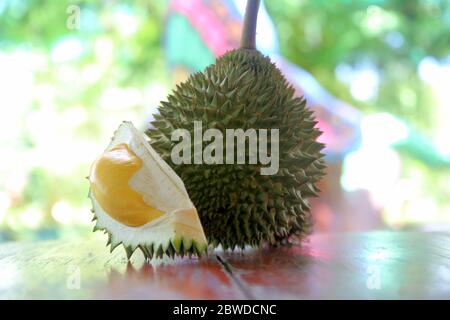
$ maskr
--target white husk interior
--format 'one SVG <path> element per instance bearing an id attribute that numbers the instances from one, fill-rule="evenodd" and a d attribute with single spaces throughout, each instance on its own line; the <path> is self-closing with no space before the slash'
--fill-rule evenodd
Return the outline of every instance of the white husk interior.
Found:
<path id="1" fill-rule="evenodd" d="M 129 182 L 131 188 L 144 195 L 144 201 L 149 205 L 163 212 L 170 212 L 182 208 L 189 208 L 193 207 L 183 182 L 176 174 L 160 157 L 146 141 L 143 134 L 134 127 L 131 122 L 123 122 L 118 129 L 113 139 L 107 149 L 122 143 L 126 143 L 137 156 L 142 159 L 143 163 L 142 167 L 136 173 Z"/>

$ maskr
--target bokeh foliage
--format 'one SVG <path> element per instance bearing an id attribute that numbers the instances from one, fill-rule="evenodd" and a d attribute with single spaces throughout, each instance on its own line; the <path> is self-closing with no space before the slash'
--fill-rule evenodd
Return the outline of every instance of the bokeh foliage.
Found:
<path id="1" fill-rule="evenodd" d="M 429 88 L 418 76 L 418 67 L 423 58 L 430 56 L 440 59 L 448 58 L 450 50 L 450 0 L 390 0 L 328 1 L 282 0 L 280 1 L 265 1 L 279 31 L 282 51 L 287 58 L 310 71 L 334 94 L 368 112 L 385 111 L 404 117 L 422 130 L 431 133 L 430 128 L 433 122 L 433 103 Z M 365 63 L 372 63 L 380 73 L 381 81 L 378 95 L 369 102 L 354 101 L 348 89 L 337 81 L 335 71 L 339 65 L 346 64 L 353 66 Z"/>

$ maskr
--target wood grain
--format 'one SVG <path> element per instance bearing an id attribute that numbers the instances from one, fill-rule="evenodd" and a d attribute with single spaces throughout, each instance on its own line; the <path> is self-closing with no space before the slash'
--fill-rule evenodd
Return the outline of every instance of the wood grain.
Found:
<path id="1" fill-rule="evenodd" d="M 313 235 L 305 241 L 288 247 L 253 249 L 231 253 L 217 250 L 201 260 L 193 259 L 161 259 L 144 262 L 142 255 L 137 251 L 129 264 L 122 249 L 118 248 L 111 254 L 104 246 L 105 240 L 97 235 L 84 240 L 68 241 L 47 241 L 31 243 L 9 243 L 0 245 L 0 298 L 5 299 L 229 299 L 397 299 L 423 298 L 450 299 L 450 233 L 390 232 L 379 232 L 324 235 Z"/>

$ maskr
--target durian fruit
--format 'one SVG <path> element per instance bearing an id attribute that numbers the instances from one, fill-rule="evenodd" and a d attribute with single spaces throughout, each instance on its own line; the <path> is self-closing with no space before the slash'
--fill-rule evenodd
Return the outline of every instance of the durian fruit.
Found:
<path id="1" fill-rule="evenodd" d="M 111 247 L 111 252 L 119 245 L 123 243 L 128 259 L 138 247 L 146 258 L 181 255 L 201 255 L 206 252 L 207 242 L 196 209 L 190 200 L 182 181 L 152 148 L 146 140 L 145 135 L 141 133 L 129 122 L 122 122 L 104 153 L 96 160 L 92 166 L 89 178 L 90 184 L 89 196 L 92 202 L 96 223 L 94 230 L 104 230 L 108 235 L 108 243 Z"/>
<path id="2" fill-rule="evenodd" d="M 183 180 L 190 196 L 199 213 L 206 235 L 213 246 L 222 245 L 224 249 L 249 246 L 259 246 L 265 243 L 276 245 L 286 243 L 291 235 L 302 236 L 308 234 L 312 225 L 308 198 L 318 195 L 316 183 L 323 175 L 325 166 L 321 151 L 324 145 L 316 141 L 321 132 L 315 127 L 316 123 L 313 112 L 306 107 L 304 98 L 295 97 L 293 88 L 270 59 L 255 49 L 256 14 L 259 2 L 255 0 L 248 0 L 241 48 L 227 52 L 202 72 L 195 73 L 182 83 L 160 105 L 150 128 L 147 133 L 155 150 L 167 161 Z M 223 164 L 194 164 L 195 152 L 191 152 L 191 164 L 176 164 L 171 161 L 172 148 L 180 142 L 170 140 L 174 129 L 187 129 L 192 138 L 195 134 L 193 128 L 194 121 L 202 121 L 203 130 L 214 128 L 220 130 L 225 138 L 225 129 L 279 129 L 279 169 L 276 175 L 260 175 L 261 164 Z M 203 142 L 203 149 L 211 142 Z M 246 148 L 246 160 L 250 150 Z M 223 154 L 227 150 L 217 150 Z"/>

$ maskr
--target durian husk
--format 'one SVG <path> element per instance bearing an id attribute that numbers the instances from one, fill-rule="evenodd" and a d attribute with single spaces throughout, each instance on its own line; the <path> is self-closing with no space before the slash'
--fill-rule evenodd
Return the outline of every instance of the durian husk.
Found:
<path id="1" fill-rule="evenodd" d="M 316 127 L 313 111 L 308 109 L 304 98 L 295 96 L 294 88 L 288 83 L 278 68 L 257 50 L 237 49 L 226 53 L 202 72 L 195 73 L 177 87 L 159 107 L 151 127 L 146 133 L 151 139 L 152 146 L 183 180 L 190 197 L 198 211 L 206 235 L 213 246 L 222 245 L 224 249 L 249 246 L 260 246 L 264 244 L 277 245 L 287 242 L 292 235 L 301 237 L 310 233 L 312 222 L 308 198 L 317 196 L 319 191 L 315 184 L 324 174 L 325 165 L 321 151 L 325 145 L 316 141 L 321 133 Z M 176 142 L 171 142 L 171 135 L 174 129 L 187 129 L 194 138 L 193 121 L 202 121 L 203 129 L 215 128 L 220 130 L 225 138 L 225 129 L 279 129 L 279 172 L 274 175 L 260 175 L 260 165 L 228 165 L 187 164 L 175 165 L 171 160 L 171 151 Z"/>

